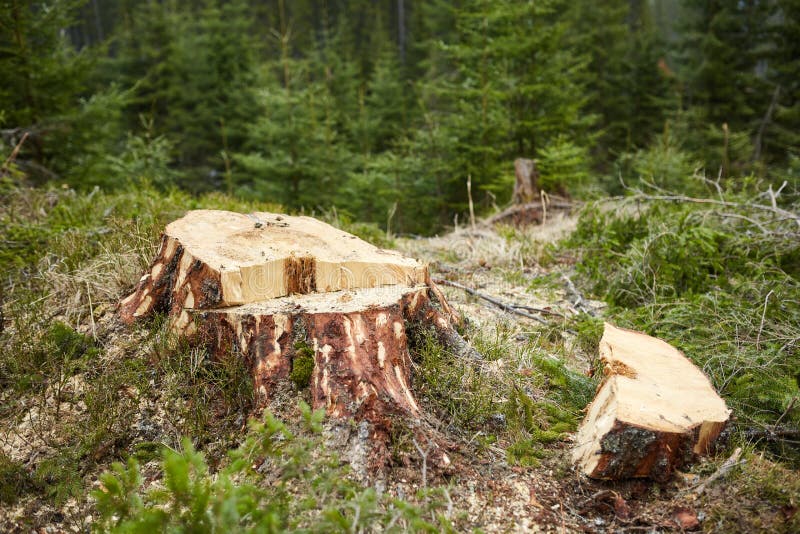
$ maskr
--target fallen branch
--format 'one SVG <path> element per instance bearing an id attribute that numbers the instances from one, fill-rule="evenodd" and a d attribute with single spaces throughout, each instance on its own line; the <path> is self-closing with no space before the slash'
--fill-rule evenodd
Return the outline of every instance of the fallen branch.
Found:
<path id="1" fill-rule="evenodd" d="M 771 426 L 763 429 L 748 429 L 743 432 L 745 436 L 750 439 L 765 439 L 768 441 L 782 441 L 795 438 L 800 440 L 800 429 L 796 428 Z"/>
<path id="2" fill-rule="evenodd" d="M 562 314 L 543 309 L 506 303 L 496 298 L 459 283 L 443 279 L 433 279 L 434 283 L 457 288 L 463 290 L 469 294 L 482 299 L 490 303 L 507 312 L 519 315 L 533 320 L 546 325 L 550 324 L 547 321 L 526 311 L 527 310 L 566 318 Z"/>
<path id="3" fill-rule="evenodd" d="M 699 204 L 707 204 L 742 209 L 752 209 L 774 213 L 794 222 L 800 227 L 800 215 L 796 214 L 773 205 L 767 205 L 752 203 L 744 203 L 704 198 L 697 198 L 680 195 L 654 195 L 638 194 L 630 198 L 637 201 L 643 201 L 647 202 L 656 201 L 664 201 L 681 202 Z"/>
<path id="4" fill-rule="evenodd" d="M 711 483 L 727 474 L 732 468 L 745 462 L 745 460 L 739 461 L 742 451 L 741 447 L 737 447 L 731 456 L 710 476 L 703 482 L 696 487 L 696 494 L 701 495 Z"/>
<path id="5" fill-rule="evenodd" d="M 487 224 L 492 225 L 500 223 L 523 224 L 529 224 L 531 223 L 542 224 L 545 217 L 545 209 L 554 210 L 563 210 L 567 211 L 580 206 L 573 202 L 564 200 L 550 200 L 550 196 L 543 210 L 544 199 L 534 202 L 523 204 L 513 205 L 496 214 L 492 215 L 484 221 Z"/>
<path id="6" fill-rule="evenodd" d="M 568 295 L 574 296 L 574 299 L 571 303 L 573 307 L 579 311 L 586 313 L 593 317 L 597 315 L 592 309 L 587 307 L 583 304 L 585 300 L 582 294 L 578 290 L 570 278 L 566 274 L 562 274 L 562 279 L 565 283 Z"/>

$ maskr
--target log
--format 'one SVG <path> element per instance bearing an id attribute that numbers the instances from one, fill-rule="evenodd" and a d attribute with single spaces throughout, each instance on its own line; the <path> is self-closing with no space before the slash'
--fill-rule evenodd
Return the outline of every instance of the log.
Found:
<path id="1" fill-rule="evenodd" d="M 476 359 L 481 357 L 458 333 L 452 325 L 459 319 L 430 280 L 426 265 L 397 253 L 376 248 L 354 236 L 311 218 L 264 213 L 245 215 L 221 211 L 197 210 L 166 226 L 156 258 L 131 295 L 119 302 L 118 315 L 128 324 L 161 312 L 167 315 L 173 333 L 207 349 L 216 358 L 241 357 L 252 371 L 258 407 L 265 407 L 278 392 L 293 384 L 298 391 L 308 388 L 313 409 L 324 409 L 331 420 L 356 421 L 360 436 L 368 436 L 370 456 L 359 461 L 373 468 L 381 466 L 390 458 L 387 447 L 394 418 L 403 417 L 409 427 L 423 416 L 411 388 L 410 329 L 431 329 L 441 341 L 464 358 Z"/>
<path id="2" fill-rule="evenodd" d="M 667 480 L 675 469 L 710 451 L 714 442 L 728 422 L 731 412 L 715 391 L 707 377 L 682 353 L 667 343 L 640 332 L 619 328 L 607 323 L 599 348 L 605 375 L 577 433 L 573 459 L 580 471 L 592 478 L 611 479 L 646 477 L 661 481 Z"/>

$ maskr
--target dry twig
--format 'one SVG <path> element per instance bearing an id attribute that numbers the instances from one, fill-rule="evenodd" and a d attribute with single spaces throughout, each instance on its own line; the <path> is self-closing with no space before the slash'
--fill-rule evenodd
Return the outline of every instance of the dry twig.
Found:
<path id="1" fill-rule="evenodd" d="M 459 283 L 443 279 L 433 279 L 434 283 L 462 289 L 469 294 L 475 296 L 493 304 L 504 311 L 525 317 L 546 325 L 549 324 L 546 320 L 527 312 L 530 311 L 566 318 L 563 314 L 540 308 L 513 304 L 504 302 L 496 298 Z"/>
<path id="2" fill-rule="evenodd" d="M 745 460 L 739 461 L 742 451 L 741 447 L 737 447 L 731 456 L 710 476 L 703 482 L 698 485 L 695 490 L 698 495 L 702 494 L 712 482 L 726 475 L 732 468 L 745 462 Z"/>

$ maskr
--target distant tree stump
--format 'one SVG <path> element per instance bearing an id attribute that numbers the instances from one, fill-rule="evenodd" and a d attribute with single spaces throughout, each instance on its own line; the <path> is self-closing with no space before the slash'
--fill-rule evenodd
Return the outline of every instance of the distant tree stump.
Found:
<path id="1" fill-rule="evenodd" d="M 537 169 L 535 160 L 519 158 L 514 161 L 515 173 L 515 183 L 512 198 L 512 205 L 501 212 L 490 217 L 485 221 L 490 224 L 505 224 L 519 227 L 543 223 L 549 210 L 558 211 L 571 209 L 572 205 L 565 196 L 552 198 L 548 195 L 543 195 L 539 185 L 539 173 Z"/>
<path id="2" fill-rule="evenodd" d="M 233 353 L 244 359 L 252 371 L 259 405 L 265 406 L 278 386 L 292 380 L 301 387 L 309 386 L 313 408 L 324 408 L 330 418 L 369 423 L 372 454 L 368 462 L 371 468 L 383 464 L 388 456 L 386 448 L 393 417 L 419 420 L 421 409 L 410 388 L 411 361 L 408 346 L 408 328 L 431 328 L 442 341 L 467 358 L 481 357 L 452 327 L 457 317 L 430 279 L 426 265 L 394 252 L 379 249 L 351 235 L 312 218 L 260 213 L 245 215 L 221 211 L 197 210 L 166 226 L 157 257 L 132 294 L 120 302 L 118 314 L 128 324 L 156 313 L 166 313 L 175 333 L 202 345 L 219 358 Z"/>
<path id="3" fill-rule="evenodd" d="M 539 174 L 534 160 L 522 158 L 519 158 L 514 161 L 515 173 L 515 184 L 512 199 L 512 203 L 516 205 L 527 204 L 539 199 L 540 190 L 538 184 Z"/>

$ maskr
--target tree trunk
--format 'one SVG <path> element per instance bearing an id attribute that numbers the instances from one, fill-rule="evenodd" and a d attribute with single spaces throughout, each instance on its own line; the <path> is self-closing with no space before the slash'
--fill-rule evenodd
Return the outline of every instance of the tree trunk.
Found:
<path id="1" fill-rule="evenodd" d="M 692 460 L 694 456 L 707 454 L 714 442 L 726 425 L 730 415 L 724 401 L 717 395 L 707 377 L 679 351 L 662 341 L 638 332 L 622 329 L 607 324 L 600 345 L 600 354 L 606 375 L 578 431 L 573 458 L 582 472 L 593 478 L 614 479 L 633 477 L 647 477 L 662 481 L 668 479 L 674 469 Z"/>

